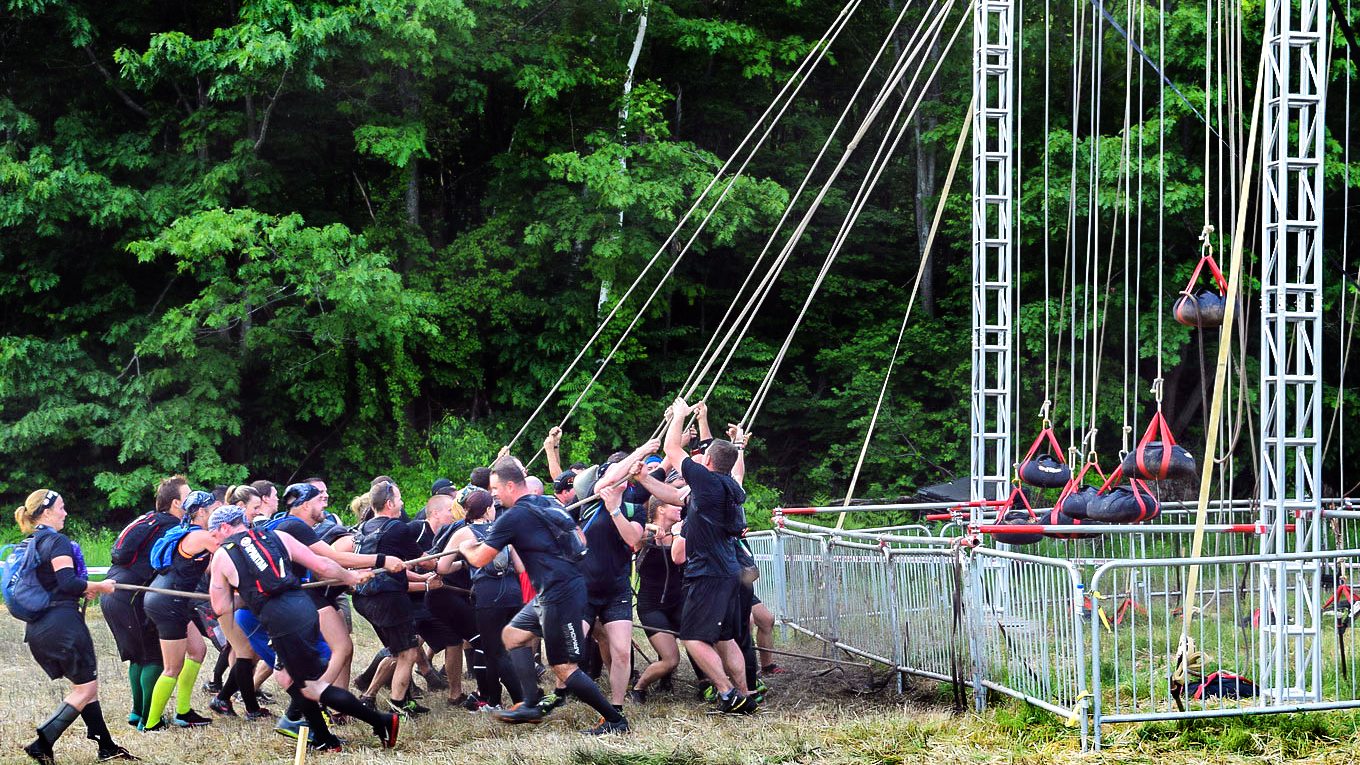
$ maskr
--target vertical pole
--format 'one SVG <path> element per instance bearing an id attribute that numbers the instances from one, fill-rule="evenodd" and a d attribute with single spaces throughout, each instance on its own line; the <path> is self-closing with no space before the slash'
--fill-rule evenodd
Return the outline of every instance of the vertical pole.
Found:
<path id="1" fill-rule="evenodd" d="M 1322 207 L 1326 70 L 1328 37 L 1325 0 L 1267 0 L 1264 41 L 1267 47 L 1263 107 L 1262 251 L 1261 394 L 1261 521 L 1269 531 L 1261 537 L 1262 554 L 1319 552 L 1322 545 L 1320 474 L 1321 449 Z M 1319 561 L 1262 564 L 1260 575 L 1259 674 L 1267 706 L 1321 699 L 1321 565 Z M 1296 524 L 1292 535 L 1284 530 L 1287 523 Z"/>
<path id="2" fill-rule="evenodd" d="M 971 429 L 971 500 L 1003 500 L 1008 489 L 1011 455 L 1012 364 L 1013 242 L 1014 118 L 1014 4 L 1013 0 L 978 0 L 974 7 L 973 234 Z M 973 508 L 974 520 L 981 509 Z"/>
<path id="3" fill-rule="evenodd" d="M 778 637 L 782 641 L 787 639 L 785 620 L 788 613 L 787 598 L 787 563 L 784 539 L 781 533 L 782 525 L 777 524 L 774 530 L 773 549 L 773 563 L 772 568 L 775 579 L 775 621 L 778 631 Z"/>

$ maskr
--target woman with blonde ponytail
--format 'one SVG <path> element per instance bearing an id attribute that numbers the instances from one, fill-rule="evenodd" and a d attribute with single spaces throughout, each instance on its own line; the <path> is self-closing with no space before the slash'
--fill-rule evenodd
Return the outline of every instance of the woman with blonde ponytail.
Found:
<path id="1" fill-rule="evenodd" d="M 78 606 L 80 600 L 114 592 L 114 581 L 89 582 L 80 548 L 62 533 L 67 514 L 63 498 L 53 490 L 41 489 L 31 493 L 23 506 L 16 508 L 14 515 L 20 530 L 28 536 L 26 556 L 36 556 L 34 572 L 37 582 L 50 596 L 50 605 L 26 625 L 25 639 L 35 660 L 51 679 L 67 679 L 73 686 L 56 711 L 36 729 L 37 739 L 23 748 L 25 753 L 43 765 L 54 764 L 53 745 L 78 716 L 85 722 L 88 738 L 97 742 L 99 760 L 136 759 L 114 741 L 104 719 L 98 698 L 97 661 L 91 636 Z"/>

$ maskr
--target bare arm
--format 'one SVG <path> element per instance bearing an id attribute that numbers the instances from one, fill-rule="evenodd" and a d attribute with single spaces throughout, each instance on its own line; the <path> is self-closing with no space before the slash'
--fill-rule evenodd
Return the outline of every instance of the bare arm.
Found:
<path id="1" fill-rule="evenodd" d="M 543 443 L 543 447 L 549 468 L 549 482 L 555 480 L 563 471 L 560 456 L 560 447 L 562 432 L 561 428 L 555 426 L 549 432 Z"/>
<path id="2" fill-rule="evenodd" d="M 745 473 L 745 448 L 750 439 L 741 426 L 733 424 L 729 424 L 727 433 L 731 441 L 737 449 L 737 457 L 730 474 L 739 484 L 743 484 Z"/>
<path id="3" fill-rule="evenodd" d="M 210 581 L 209 588 L 210 602 L 213 612 L 220 617 L 232 613 L 234 609 L 233 591 L 236 583 L 231 580 L 236 573 L 235 568 L 231 563 L 227 551 L 220 549 L 215 553 L 210 566 Z"/>
<path id="4" fill-rule="evenodd" d="M 683 522 L 674 525 L 672 532 L 673 535 L 671 547 L 671 555 L 673 563 L 677 565 L 682 565 L 687 561 L 686 550 L 686 542 L 682 535 L 683 531 Z"/>
<path id="5" fill-rule="evenodd" d="M 461 542 L 459 548 L 469 565 L 480 568 L 492 562 L 500 550 L 488 546 L 484 543 L 473 539 L 468 539 Z"/>
<path id="6" fill-rule="evenodd" d="M 644 470 L 636 474 L 636 479 L 643 488 L 664 503 L 677 506 L 682 506 L 685 500 L 686 492 L 656 479 Z"/>
<path id="7" fill-rule="evenodd" d="M 621 538 L 630 548 L 636 550 L 640 543 L 642 536 L 642 527 L 629 519 L 622 512 L 622 499 L 624 488 L 623 484 L 607 485 L 599 490 L 605 507 Z"/>
<path id="8" fill-rule="evenodd" d="M 640 446 L 625 459 L 610 466 L 605 472 L 597 484 L 597 491 L 603 493 L 604 489 L 599 487 L 609 486 L 621 480 L 629 473 L 633 465 L 640 462 L 645 457 L 656 452 L 661 446 L 659 441 L 652 439 Z"/>
<path id="9" fill-rule="evenodd" d="M 374 568 L 378 566 L 378 555 L 372 554 L 360 554 L 350 551 L 338 550 L 323 541 L 318 541 L 308 548 L 319 556 L 328 558 L 347 568 Z M 384 556 L 383 568 L 392 573 L 400 573 L 405 570 L 405 562 L 394 556 Z"/>
<path id="10" fill-rule="evenodd" d="M 360 573 L 348 570 L 329 558 L 318 555 L 286 532 L 276 532 L 277 537 L 282 541 L 292 561 L 310 570 L 323 579 L 335 579 L 348 586 L 356 586 L 371 577 L 371 572 Z"/>
<path id="11" fill-rule="evenodd" d="M 684 447 L 684 421 L 691 411 L 682 398 L 677 398 L 671 408 L 664 444 L 664 451 L 668 459 L 678 469 L 687 454 Z"/>
<path id="12" fill-rule="evenodd" d="M 461 550 L 460 545 L 468 539 L 476 539 L 470 527 L 464 526 L 453 535 L 444 548 L 445 552 Z M 456 559 L 457 555 L 448 555 L 439 559 L 435 569 L 441 574 L 451 574 L 464 562 Z"/>
<path id="13" fill-rule="evenodd" d="M 693 409 L 697 420 L 699 438 L 704 441 L 710 440 L 713 436 L 708 417 L 707 407 L 705 402 L 701 401 L 694 405 Z"/>

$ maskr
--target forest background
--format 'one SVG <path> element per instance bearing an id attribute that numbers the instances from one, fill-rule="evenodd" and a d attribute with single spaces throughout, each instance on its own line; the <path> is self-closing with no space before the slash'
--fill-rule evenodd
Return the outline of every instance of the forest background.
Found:
<path id="1" fill-rule="evenodd" d="M 366 488 L 370 475 L 392 473 L 417 500 L 436 475 L 462 480 L 512 437 L 840 11 L 840 3 L 809 0 L 239 0 L 186 3 L 3 0 L 0 39 L 0 495 L 11 508 L 34 486 L 60 489 L 84 522 L 115 526 L 145 508 L 158 478 L 181 471 L 196 485 L 328 476 L 337 501 Z M 1018 448 L 1034 435 L 1046 395 L 1060 435 L 1112 456 L 1146 424 L 1160 355 L 1166 381 L 1163 404 L 1182 443 L 1203 445 L 1203 365 L 1217 343 L 1169 320 L 1170 306 L 1201 255 L 1196 239 L 1207 219 L 1231 231 L 1232 176 L 1203 122 L 1242 151 L 1261 35 L 1263 5 L 1103 3 L 1167 74 L 1175 96 L 1091 5 L 1027 2 L 1021 7 Z M 941 67 L 792 345 L 754 431 L 752 515 L 758 526 L 777 502 L 830 502 L 844 497 L 918 268 L 929 223 L 969 101 L 971 10 L 956 2 L 924 59 Z M 566 426 L 566 458 L 592 461 L 647 437 L 706 345 L 843 108 L 856 126 L 869 104 L 854 88 L 868 69 L 872 92 L 940 3 L 864 0 L 827 56 Z M 854 495 L 891 498 L 968 473 L 971 265 L 968 151 L 965 155 Z M 1349 94 L 1356 70 L 1338 31 L 1333 53 L 1325 202 L 1327 496 L 1334 496 L 1360 448 L 1336 435 L 1358 402 L 1339 371 L 1354 319 L 1356 268 L 1344 249 L 1360 164 L 1345 168 L 1356 112 Z M 871 163 L 869 149 L 852 155 L 708 402 L 719 425 L 741 416 L 780 346 Z M 642 301 L 634 295 L 514 449 L 527 457 L 581 391 Z M 1241 390 L 1233 494 L 1252 493 L 1257 322 L 1249 309 Z M 1258 219 L 1253 216 L 1246 253 L 1255 265 Z M 836 158 L 848 144 L 845 129 L 830 144 Z M 638 287 L 645 296 L 663 267 Z"/>

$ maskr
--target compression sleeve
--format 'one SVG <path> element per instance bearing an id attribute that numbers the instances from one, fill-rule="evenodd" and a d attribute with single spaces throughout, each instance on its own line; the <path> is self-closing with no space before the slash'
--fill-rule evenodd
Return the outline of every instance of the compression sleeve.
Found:
<path id="1" fill-rule="evenodd" d="M 79 596 L 84 594 L 88 584 L 87 579 L 77 576 L 73 568 L 67 567 L 55 572 L 57 592 L 64 595 Z"/>

